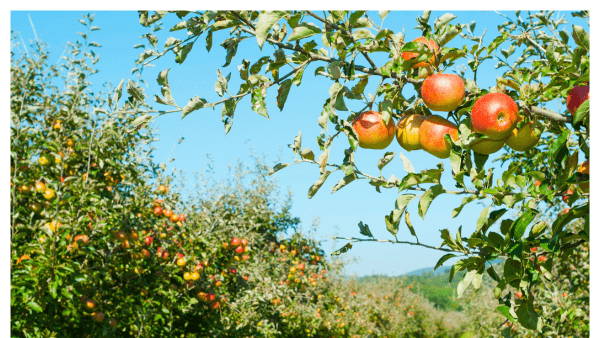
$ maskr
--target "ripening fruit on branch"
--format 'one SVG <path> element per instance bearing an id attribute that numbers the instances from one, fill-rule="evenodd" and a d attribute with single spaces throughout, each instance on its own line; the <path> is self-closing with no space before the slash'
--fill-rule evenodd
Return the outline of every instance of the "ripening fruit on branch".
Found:
<path id="1" fill-rule="evenodd" d="M 516 291 L 516 297 L 520 299 L 524 296 L 523 295 L 522 291 L 518 291 L 517 293 Z"/>
<path id="2" fill-rule="evenodd" d="M 125 232 L 123 231 L 118 231 L 115 233 L 115 237 L 117 240 L 118 241 L 122 243 L 126 241 L 127 241 L 127 236 Z"/>
<path id="3" fill-rule="evenodd" d="M 393 140 L 395 132 L 395 122 L 391 116 L 387 124 L 385 124 L 381 113 L 374 111 L 366 111 L 356 116 L 352 125 L 358 136 L 359 142 L 359 147 L 367 149 L 385 149 Z"/>
<path id="4" fill-rule="evenodd" d="M 236 247 L 235 252 L 239 254 L 240 254 L 244 252 L 244 247 L 240 245 L 241 246 Z"/>
<path id="5" fill-rule="evenodd" d="M 513 129 L 505 141 L 507 145 L 511 148 L 516 151 L 523 151 L 534 146 L 538 143 L 541 136 L 541 131 L 534 129 L 534 123 L 535 122 L 531 121 L 524 125 L 520 130 L 516 128 Z"/>
<path id="6" fill-rule="evenodd" d="M 178 222 L 179 222 L 179 216 L 176 214 L 172 214 L 170 218 L 171 222 L 175 223 Z"/>
<path id="7" fill-rule="evenodd" d="M 191 280 L 195 281 L 199 280 L 200 276 L 200 274 L 196 271 L 195 271 L 190 274 L 190 276 Z"/>
<path id="8" fill-rule="evenodd" d="M 173 214 L 173 212 L 171 210 L 163 209 L 163 215 L 168 218 L 170 218 Z"/>
<path id="9" fill-rule="evenodd" d="M 159 216 L 162 214 L 162 208 L 158 206 L 156 207 L 155 207 L 153 211 L 154 215 Z"/>
<path id="10" fill-rule="evenodd" d="M 37 182 L 35 185 L 35 189 L 40 193 L 41 193 L 45 192 L 46 188 L 46 187 L 45 183 L 41 182 Z"/>
<path id="11" fill-rule="evenodd" d="M 48 154 L 45 154 L 41 156 L 38 161 L 42 166 L 47 166 L 51 165 L 54 161 L 53 156 L 52 156 Z"/>
<path id="12" fill-rule="evenodd" d="M 191 273 L 187 272 L 185 272 L 183 276 L 184 280 L 187 281 L 191 280 Z"/>
<path id="13" fill-rule="evenodd" d="M 114 318 L 110 318 L 108 322 L 109 326 L 115 328 L 117 327 L 118 323 L 116 319 Z"/>
<path id="14" fill-rule="evenodd" d="M 151 245 L 153 241 L 153 237 L 149 236 L 147 236 L 144 241 L 146 242 L 144 243 L 148 246 L 150 246 Z"/>
<path id="15" fill-rule="evenodd" d="M 494 153 L 498 151 L 502 148 L 504 144 L 504 140 L 500 140 L 482 139 L 470 145 L 470 148 L 475 152 L 482 155 L 488 155 Z"/>
<path id="16" fill-rule="evenodd" d="M 425 151 L 439 158 L 444 159 L 449 157 L 452 145 L 447 141 L 445 140 L 444 135 L 449 134 L 452 139 L 456 141 L 458 140 L 458 129 L 456 125 L 440 116 L 436 115 L 428 116 L 419 129 L 419 142 Z"/>
<path id="17" fill-rule="evenodd" d="M 582 103 L 589 99 L 589 85 L 573 87 L 570 92 L 567 98 L 566 103 L 568 111 L 572 114 L 574 114 Z"/>
<path id="18" fill-rule="evenodd" d="M 404 117 L 398 122 L 396 132 L 396 139 L 399 145 L 407 151 L 423 149 L 418 139 L 419 129 L 422 123 L 426 118 L 425 116 L 416 114 L 412 114 Z"/>
<path id="19" fill-rule="evenodd" d="M 52 189 L 46 189 L 43 195 L 46 200 L 53 200 L 56 196 L 56 194 L 54 190 Z"/>
<path id="20" fill-rule="evenodd" d="M 94 322 L 101 323 L 105 318 L 105 314 L 101 312 L 94 312 L 92 315 L 92 319 Z"/>
<path id="21" fill-rule="evenodd" d="M 437 111 L 442 111 L 446 112 L 453 111 L 463 103 L 465 96 L 465 88 L 463 80 L 458 75 L 450 74 L 435 74 L 426 78 L 422 85 L 421 90 L 422 98 L 425 104 L 430 110 Z"/>
<path id="22" fill-rule="evenodd" d="M 245 246 L 243 247 L 247 246 L 248 243 L 247 239 L 242 239 L 241 242 L 242 246 Z"/>
<path id="23" fill-rule="evenodd" d="M 186 264 L 186 260 L 183 258 L 179 258 L 176 263 L 178 267 L 184 267 Z"/>
<path id="24" fill-rule="evenodd" d="M 578 172 L 584 175 L 589 175 L 589 170 L 590 168 L 589 161 L 584 161 L 586 162 L 581 163 L 578 169 Z M 581 182 L 583 183 L 578 183 L 579 187 L 581 188 L 584 193 L 589 193 L 589 182 Z"/>
<path id="25" fill-rule="evenodd" d="M 471 119 L 473 131 L 483 134 L 494 140 L 498 140 L 505 139 L 517 125 L 519 116 L 517 104 L 508 95 L 501 93 L 488 93 L 479 98 L 473 106 L 471 113 Z"/>
<path id="26" fill-rule="evenodd" d="M 95 309 L 97 305 L 97 302 L 93 299 L 86 299 L 84 302 L 84 307 L 86 310 L 90 310 L 90 311 Z"/>
<path id="27" fill-rule="evenodd" d="M 429 60 L 424 62 L 420 62 L 412 66 L 412 68 L 416 68 L 425 67 L 435 64 L 435 56 L 439 51 L 439 47 L 436 42 L 432 39 L 427 40 L 425 37 L 421 36 L 413 40 L 413 42 L 419 42 L 423 43 L 432 50 L 434 55 Z M 407 52 L 402 53 L 402 59 L 407 60 L 418 57 L 419 53 Z"/>
<path id="28" fill-rule="evenodd" d="M 164 185 L 161 184 L 157 190 L 158 194 L 164 195 L 165 194 L 168 192 L 168 188 Z"/>
<path id="29" fill-rule="evenodd" d="M 241 242 L 238 238 L 233 238 L 231 242 L 231 245 L 234 246 L 238 246 L 242 243 Z"/>

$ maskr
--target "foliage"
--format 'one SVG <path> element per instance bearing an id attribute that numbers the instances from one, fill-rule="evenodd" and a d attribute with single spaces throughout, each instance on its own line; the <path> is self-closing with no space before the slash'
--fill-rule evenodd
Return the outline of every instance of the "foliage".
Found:
<path id="1" fill-rule="evenodd" d="M 224 99 L 210 103 L 196 95 L 183 108 L 171 100 L 166 71 L 158 79 L 164 98 L 157 95 L 154 101 L 175 107 L 172 111 L 139 110 L 148 116 L 181 112 L 183 117 L 200 109 L 223 104 L 222 116 L 226 134 L 231 130 L 236 108 L 242 99 L 249 95 L 252 110 L 268 118 L 265 101 L 269 87 L 278 86 L 277 105 L 282 110 L 293 84 L 300 86 L 307 66 L 312 63 L 321 64 L 314 74 L 332 82 L 329 93 L 317 122 L 323 130 L 317 140 L 321 153 L 316 158 L 312 150 L 302 147 L 301 132 L 290 145 L 296 157 L 295 163 L 278 163 L 271 172 L 300 163 L 316 164 L 321 176 L 309 190 L 308 197 L 313 197 L 328 178 L 343 173 L 332 193 L 358 180 L 367 180 L 379 192 L 381 188 L 398 189 L 399 196 L 394 210 L 381 221 L 395 238 L 407 205 L 418 198 L 420 217 L 425 218 L 436 197 L 442 194 L 466 195 L 451 217 L 458 215 L 467 203 L 478 201 L 486 203 L 476 224 L 476 231 L 463 238 L 460 227 L 455 235 L 447 229 L 441 230 L 442 245 L 438 247 L 422 243 L 393 240 L 387 241 L 424 246 L 445 252 L 437 266 L 451 257 L 462 257 L 451 269 L 449 279 L 462 270 L 466 272 L 456 287 L 459 298 L 471 287 L 478 290 L 486 273 L 497 283 L 495 295 L 499 304 L 498 311 L 509 320 L 518 322 L 523 328 L 542 335 L 553 331 L 558 312 L 534 311 L 543 301 L 536 289 L 550 282 L 573 251 L 589 242 L 589 193 L 581 188 L 589 182 L 589 173 L 578 173 L 578 162 L 589 159 L 589 104 L 583 104 L 571 117 L 546 109 L 546 104 L 555 100 L 564 101 L 572 88 L 590 82 L 589 35 L 580 25 L 558 30 L 568 21 L 554 16 L 553 10 L 536 13 L 518 11 L 499 27 L 491 43 L 484 46 L 482 36 L 474 36 L 475 23 L 452 23 L 457 17 L 448 12 L 431 23 L 429 10 L 415 20 L 423 36 L 436 42 L 440 48 L 439 54 L 420 42 L 404 42 L 404 34 L 382 27 L 388 11 L 379 11 L 381 22 L 378 26 L 366 11 L 328 11 L 323 16 L 309 11 L 158 11 L 153 13 L 139 11 L 140 23 L 145 26 L 156 25 L 165 15 L 175 15 L 181 20 L 170 31 L 186 31 L 186 39 L 168 38 L 162 51 L 156 47 L 158 38 L 149 32 L 148 38 L 153 46 L 141 54 L 138 63 L 145 65 L 173 51 L 176 63 L 182 64 L 201 36 L 205 36 L 207 50 L 212 48 L 214 33 L 228 28 L 230 37 L 220 44 L 227 52 L 224 68 L 231 64 L 241 43 L 256 41 L 265 55 L 256 61 L 243 59 L 238 67 L 241 86 L 233 96 L 228 90 L 230 76 L 219 70 L 215 89 Z M 458 190 L 447 190 L 439 181 L 445 169 L 443 164 L 416 174 L 406 156 L 401 156 L 407 174 L 402 178 L 368 174 L 358 168 L 353 156 L 358 149 L 358 136 L 351 123 L 357 114 L 368 109 L 380 110 L 385 122 L 411 114 L 433 115 L 422 102 L 420 90 L 423 79 L 435 72 L 442 73 L 462 60 L 473 72 L 473 79 L 465 79 L 465 71 L 460 72 L 467 90 L 464 102 L 447 116 L 457 124 L 461 137 L 456 141 L 446 138 L 451 147 L 450 168 Z M 483 137 L 471 129 L 470 112 L 475 102 L 483 95 L 496 92 L 504 93 L 518 103 L 522 120 L 519 126 L 533 121 L 542 138 L 537 145 L 522 152 L 508 151 L 498 159 L 509 164 L 501 173 L 485 166 L 489 156 L 471 152 L 471 145 Z M 487 60 L 497 60 L 497 86 L 487 89 L 477 86 L 478 67 Z M 328 162 L 332 143 L 343 134 L 349 142 L 342 164 Z M 350 251 L 354 242 L 384 241 L 372 238 L 354 238 L 334 254 Z M 369 96 L 364 93 L 365 86 L 373 77 L 379 82 L 376 92 Z M 369 55 L 374 53 L 382 53 L 390 58 L 384 65 L 376 65 Z M 563 210 L 565 201 L 570 207 L 569 211 L 552 214 L 545 222 L 540 219 L 546 210 Z M 356 111 L 348 109 L 347 100 L 363 101 L 366 107 Z M 401 92 L 407 84 L 413 85 L 417 95 L 406 99 Z M 565 316 L 571 322 L 566 327 L 578 330 L 586 325 L 574 327 L 580 312 Z M 392 160 L 396 153 L 387 152 L 378 164 L 379 170 Z M 499 271 L 485 265 L 499 258 L 506 259 Z M 456 38 L 466 42 L 461 48 L 447 47 L 448 42 Z M 571 13 L 587 21 L 588 11 Z M 415 58 L 403 58 L 402 53 L 415 53 Z M 418 234 L 405 216 L 412 235 Z M 359 223 L 362 235 L 371 234 Z M 425 62 L 431 63 L 425 67 L 412 67 Z M 422 192 L 418 197 L 405 191 Z M 508 210 L 514 210 L 516 215 L 509 218 Z M 537 261 L 538 256 L 548 257 L 546 261 Z M 284 74 L 285 65 L 293 69 Z M 515 297 L 517 290 L 525 296 Z M 330 125 L 336 132 L 329 134 Z"/>

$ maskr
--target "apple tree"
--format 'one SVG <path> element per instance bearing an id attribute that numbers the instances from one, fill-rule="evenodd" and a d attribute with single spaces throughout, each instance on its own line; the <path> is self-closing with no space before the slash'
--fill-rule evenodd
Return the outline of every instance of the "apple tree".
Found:
<path id="1" fill-rule="evenodd" d="M 199 95 L 182 104 L 172 98 L 166 69 L 157 78 L 162 94 L 154 96 L 154 102 L 171 107 L 167 110 L 142 109 L 134 124 L 136 128 L 161 115 L 177 113 L 183 118 L 202 109 L 220 107 L 225 133 L 231 132 L 237 106 L 245 103 L 257 114 L 269 118 L 265 103 L 270 92 L 281 111 L 293 86 L 301 86 L 308 64 L 318 64 L 314 76 L 331 83 L 328 97 L 314 120 L 323 129 L 317 140 L 319 154 L 302 144 L 301 133 L 294 137 L 290 147 L 295 156 L 294 163 L 278 163 L 271 173 L 296 164 L 315 165 L 321 176 L 308 190 L 308 198 L 314 196 L 327 180 L 339 175 L 331 193 L 362 179 L 376 189 L 396 189 L 399 195 L 392 211 L 382 211 L 381 226 L 385 226 L 394 239 L 376 239 L 362 221 L 358 224 L 362 238 L 345 238 L 349 242 L 332 254 L 339 255 L 361 242 L 374 241 L 416 245 L 438 250 L 443 254 L 437 263 L 436 268 L 452 257 L 461 257 L 451 268 L 450 281 L 458 271 L 466 271 L 457 289 L 460 298 L 468 288 L 480 289 L 484 273 L 496 282 L 497 310 L 510 322 L 518 322 L 524 329 L 547 333 L 553 332 L 557 312 L 540 307 L 542 290 L 547 290 L 560 266 L 589 242 L 589 35 L 585 28 L 575 25 L 551 11 L 511 13 L 497 29 L 489 45 L 473 33 L 477 22 L 457 23 L 460 19 L 450 12 L 434 19 L 428 10 L 415 19 L 422 36 L 412 41 L 404 41 L 404 32 L 395 32 L 383 26 L 389 12 L 345 11 L 312 12 L 304 11 L 139 11 L 140 25 L 154 28 L 144 36 L 149 42 L 136 63 L 145 66 L 161 57 L 173 55 L 176 64 L 182 64 L 193 48 L 203 44 L 210 52 L 215 31 L 228 30 L 230 38 L 218 42 L 227 52 L 224 68 L 233 63 L 240 44 L 258 43 L 263 56 L 256 60 L 238 59 L 237 74 L 243 82 L 236 92 L 228 85 L 232 75 L 218 69 L 215 88 L 221 100 L 209 102 Z M 406 209 L 410 202 L 418 203 L 419 216 L 425 218 L 433 201 L 443 193 L 463 196 L 449 217 L 456 217 L 466 204 L 479 201 L 485 204 L 471 234 L 441 230 L 441 245 L 420 243 Z M 449 159 L 449 171 L 441 162 L 435 167 L 417 173 L 403 153 L 399 156 L 408 174 L 401 178 L 366 172 L 353 160 L 355 152 L 386 148 L 395 137 L 405 150 L 422 150 L 442 159 Z M 483 62 L 496 62 L 496 86 L 481 89 L 477 80 L 478 70 Z M 179 22 L 170 29 L 173 36 L 162 42 L 154 34 L 164 16 L 177 16 Z M 329 163 L 331 144 L 345 138 L 348 144 L 342 163 Z M 503 148 L 507 151 L 496 159 L 509 165 L 503 172 L 485 165 L 491 155 Z M 414 242 L 397 240 L 396 234 L 403 219 L 415 238 Z M 589 314 L 581 311 L 568 317 L 583 331 L 589 324 Z M 467 79 L 465 70 L 450 75 L 450 66 L 466 63 L 473 76 Z M 547 102 L 566 102 L 567 111 L 557 113 L 547 108 Z M 379 170 L 392 161 L 396 154 L 388 150 L 377 163 Z M 455 187 L 444 187 L 439 179 L 446 170 L 455 181 Z M 365 103 L 361 110 L 349 110 L 346 104 L 350 100 Z M 379 84 L 371 95 L 363 90 L 370 80 Z M 387 56 L 387 62 L 376 64 L 371 58 L 376 53 Z M 572 17 L 588 20 L 588 11 L 572 12 Z M 403 96 L 404 87 L 415 89 L 416 95 L 409 98 Z M 497 270 L 488 262 L 503 258 L 502 268 Z M 448 47 L 448 42 L 459 40 L 465 44 L 460 48 Z M 509 218 L 507 211 L 517 211 L 517 217 Z"/>

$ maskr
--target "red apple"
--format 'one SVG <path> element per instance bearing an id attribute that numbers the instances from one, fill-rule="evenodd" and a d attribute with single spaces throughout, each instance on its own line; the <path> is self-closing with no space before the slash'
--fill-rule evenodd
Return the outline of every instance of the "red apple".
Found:
<path id="1" fill-rule="evenodd" d="M 473 106 L 471 114 L 471 119 L 473 131 L 483 134 L 494 140 L 498 140 L 505 139 L 512 131 L 516 126 L 519 117 L 517 104 L 508 95 L 501 93 L 489 93 L 478 99 Z"/>
<path id="2" fill-rule="evenodd" d="M 465 88 L 463 80 L 458 75 L 450 74 L 435 74 L 426 78 L 422 85 L 421 90 L 422 98 L 425 104 L 430 110 L 437 111 L 443 111 L 447 112 L 452 111 L 461 105 L 465 97 Z"/>
<path id="3" fill-rule="evenodd" d="M 451 145 L 445 140 L 444 135 L 448 133 L 453 140 L 458 140 L 458 129 L 456 125 L 440 116 L 436 115 L 428 116 L 419 129 L 419 142 L 425 151 L 439 158 L 444 159 L 449 157 L 451 148 Z"/>
<path id="4" fill-rule="evenodd" d="M 231 242 L 231 245 L 234 246 L 239 246 L 241 242 L 238 238 L 233 238 Z"/>
<path id="5" fill-rule="evenodd" d="M 571 114 L 574 114 L 582 103 L 589 99 L 589 85 L 583 85 L 585 86 L 580 86 L 572 88 L 567 98 L 566 105 L 567 103 L 567 108 Z"/>
<path id="6" fill-rule="evenodd" d="M 357 133 L 359 141 L 359 147 L 367 149 L 385 149 L 393 140 L 395 132 L 395 121 L 391 117 L 386 126 L 383 120 L 381 113 L 374 111 L 366 111 L 356 116 L 353 122 L 353 128 Z"/>
<path id="7" fill-rule="evenodd" d="M 413 40 L 413 42 L 419 42 L 423 43 L 428 47 L 434 51 L 434 55 L 438 53 L 439 47 L 436 42 L 432 39 L 427 40 L 426 38 L 421 36 Z M 424 62 L 417 63 L 411 67 L 414 68 L 426 67 L 431 64 L 435 64 L 435 55 L 429 60 Z M 402 53 L 402 59 L 407 60 L 418 57 L 419 53 L 407 52 Z"/>

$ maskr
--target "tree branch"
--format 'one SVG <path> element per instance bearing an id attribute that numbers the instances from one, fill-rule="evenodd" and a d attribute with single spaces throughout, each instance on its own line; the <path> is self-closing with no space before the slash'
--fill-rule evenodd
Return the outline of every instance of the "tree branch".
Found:
<path id="1" fill-rule="evenodd" d="M 471 252 L 467 253 L 446 248 L 432 246 L 421 243 L 415 242 L 404 241 L 392 240 L 384 240 L 372 238 L 373 239 L 364 239 L 352 237 L 347 238 L 345 237 L 330 237 L 333 239 L 347 240 L 357 242 L 377 242 L 397 244 L 406 244 L 425 247 L 431 249 L 440 251 L 460 253 L 465 255 L 470 254 L 479 254 L 476 252 Z"/>

